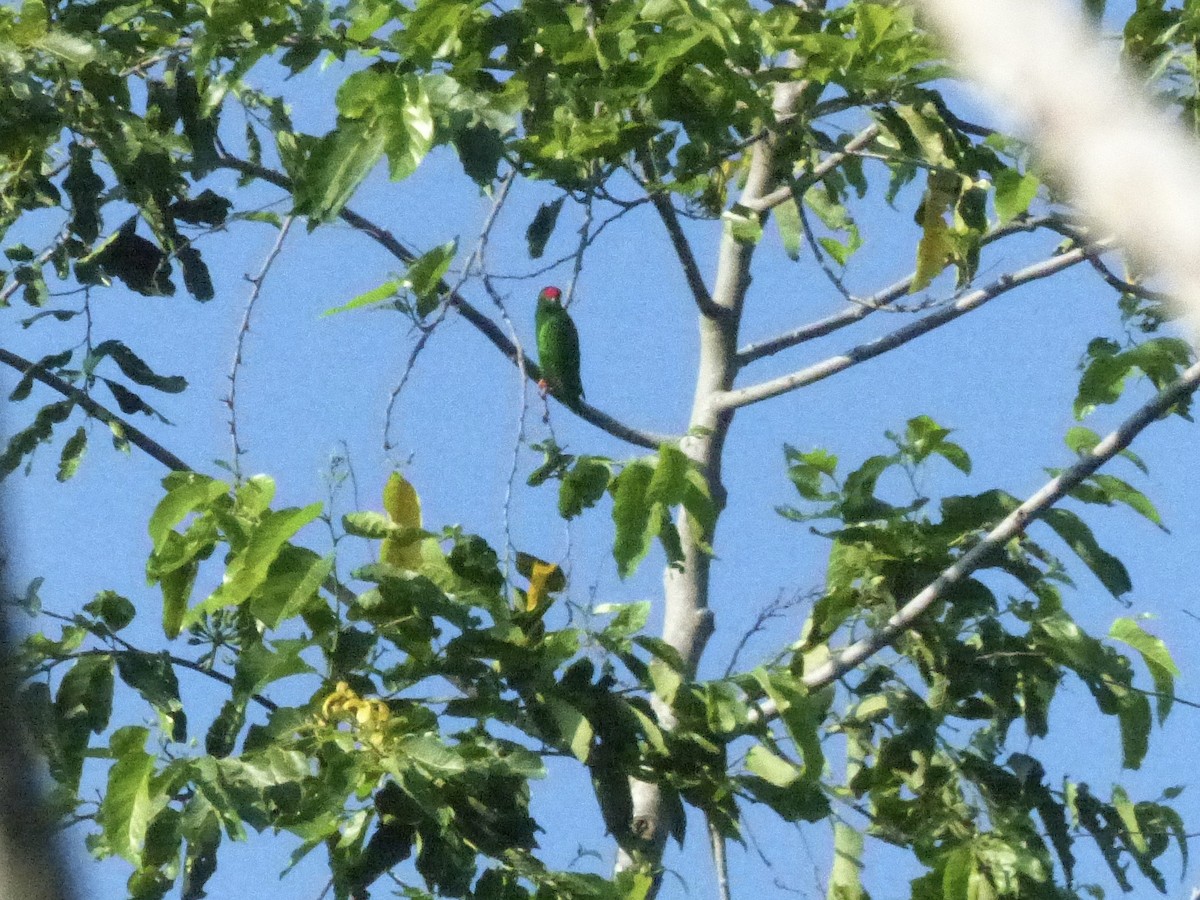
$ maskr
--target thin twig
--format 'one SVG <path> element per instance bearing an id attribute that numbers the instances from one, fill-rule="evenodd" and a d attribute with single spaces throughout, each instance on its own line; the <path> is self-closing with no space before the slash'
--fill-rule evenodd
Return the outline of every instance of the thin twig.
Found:
<path id="1" fill-rule="evenodd" d="M 718 407 L 726 410 L 740 408 L 810 385 L 867 360 L 877 357 L 956 319 L 982 306 L 991 300 L 1027 283 L 1049 277 L 1086 259 L 1088 251 L 1078 248 L 1003 276 L 987 286 L 967 294 L 948 307 L 933 313 L 880 338 L 786 375 L 743 388 L 722 392 L 713 398 Z"/>
<path id="2" fill-rule="evenodd" d="M 1103 261 L 1101 253 L 1094 250 L 1095 243 L 1086 229 L 1064 219 L 1060 216 L 1047 217 L 1045 227 L 1071 239 L 1081 246 L 1092 250 L 1087 260 L 1108 285 L 1123 293 L 1138 297 L 1153 302 L 1167 304 L 1172 300 L 1168 294 L 1150 289 L 1120 277 Z"/>
<path id="3" fill-rule="evenodd" d="M 32 377 L 76 403 L 85 413 L 109 426 L 115 432 L 120 429 L 121 436 L 156 460 L 174 471 L 192 471 L 191 467 L 128 421 L 116 415 L 94 400 L 87 394 L 41 366 L 0 347 L 0 362 Z"/>
<path id="4" fill-rule="evenodd" d="M 552 261 L 537 268 L 524 273 L 512 273 L 490 274 L 489 276 L 493 281 L 510 280 L 530 280 L 541 276 L 563 265 L 576 259 L 578 252 L 577 248 Z M 639 200 L 624 206 L 600 223 L 590 234 L 585 246 L 590 247 L 608 226 L 624 216 L 638 206 L 650 202 L 649 198 L 640 198 Z"/>
<path id="5" fill-rule="evenodd" d="M 1122 278 L 1111 270 L 1098 254 L 1088 255 L 1088 262 L 1100 275 L 1107 284 L 1123 293 L 1153 302 L 1165 304 L 1169 303 L 1171 298 L 1168 294 L 1145 287 Z"/>
<path id="6" fill-rule="evenodd" d="M 743 634 L 735 647 L 722 677 L 727 678 L 735 671 L 740 655 L 750 640 L 757 634 L 765 630 L 766 625 L 771 621 L 780 618 L 789 610 L 805 601 L 814 601 L 820 592 L 812 591 L 805 593 L 796 592 L 787 598 L 781 589 L 775 598 L 759 610 L 753 623 Z"/>
<path id="7" fill-rule="evenodd" d="M 853 296 L 838 273 L 833 270 L 813 230 L 805 208 L 803 193 L 798 182 L 793 179 L 791 186 L 799 221 L 806 241 L 809 245 L 820 268 L 832 285 L 847 302 L 874 310 L 881 308 Z"/>
<path id="8" fill-rule="evenodd" d="M 281 251 L 294 219 L 291 215 L 284 218 L 274 242 L 256 275 L 245 277 L 252 286 L 244 307 L 242 320 L 236 337 L 234 354 L 228 379 L 230 383 L 229 395 L 223 400 L 229 411 L 228 423 L 232 448 L 232 470 L 236 481 L 240 482 L 242 477 L 240 464 L 241 456 L 246 452 L 240 443 L 237 418 L 237 397 L 238 381 L 244 357 L 244 343 L 249 332 L 252 314 L 270 269 Z"/>
<path id="9" fill-rule="evenodd" d="M 192 660 L 165 653 L 142 650 L 120 636 L 110 631 L 105 637 L 118 647 L 105 649 L 98 648 L 80 651 L 73 656 L 122 655 L 165 658 L 173 664 L 205 675 L 228 686 L 233 687 L 235 683 L 235 678 L 214 670 Z M 41 609 L 40 615 L 74 625 L 79 624 L 78 617 Z M 279 707 L 276 703 L 258 694 L 252 694 L 249 698 L 270 711 L 274 711 Z M 98 635 L 88 629 L 93 636 L 101 639 Z M 14 606 L 14 601 L 4 601 Z"/>
<path id="10" fill-rule="evenodd" d="M 511 575 L 510 566 L 516 552 L 516 548 L 512 538 L 511 513 L 517 471 L 519 465 L 520 451 L 525 442 L 525 432 L 528 407 L 528 385 L 525 374 L 525 355 L 515 329 L 506 309 L 502 298 L 486 274 L 483 278 L 484 288 L 498 309 L 509 330 L 510 336 L 518 352 L 517 364 L 519 376 L 520 394 L 520 407 L 517 419 L 517 432 L 515 437 L 509 470 L 506 481 L 503 505 L 503 518 L 506 543 L 505 562 L 505 581 L 509 580 Z"/>
<path id="11" fill-rule="evenodd" d="M 575 291 L 582 269 L 586 250 L 590 243 L 589 237 L 593 218 L 593 198 L 590 194 L 584 202 L 584 221 L 579 230 L 580 240 L 573 258 L 572 272 L 562 302 L 563 308 L 568 308 L 573 300 Z"/>
<path id="12" fill-rule="evenodd" d="M 389 453 L 393 446 L 390 436 L 395 407 L 399 398 L 415 369 L 417 361 L 428 342 L 447 316 L 451 307 L 450 301 L 441 305 L 438 315 L 428 324 L 417 324 L 422 333 L 411 351 L 400 379 L 390 391 L 384 417 L 383 440 L 384 451 Z M 480 270 L 491 230 L 507 197 L 516 171 L 511 169 L 502 180 L 487 216 L 482 226 L 476 244 L 466 262 L 457 281 L 452 285 L 446 285 L 444 296 L 450 298 L 457 295 L 476 271 Z"/>
<path id="13" fill-rule="evenodd" d="M 1029 524 L 1041 517 L 1057 502 L 1129 445 L 1143 430 L 1200 387 L 1200 362 L 1187 369 L 1179 378 L 1136 411 L 1073 465 L 1049 481 L 992 529 L 988 534 L 896 612 L 885 625 L 832 655 L 832 659 L 802 676 L 803 683 L 811 691 L 824 687 L 856 668 L 876 653 L 893 643 L 954 585 L 964 580 L 1010 540 L 1025 531 Z M 769 700 L 759 705 L 756 720 L 773 717 L 777 711 Z"/>

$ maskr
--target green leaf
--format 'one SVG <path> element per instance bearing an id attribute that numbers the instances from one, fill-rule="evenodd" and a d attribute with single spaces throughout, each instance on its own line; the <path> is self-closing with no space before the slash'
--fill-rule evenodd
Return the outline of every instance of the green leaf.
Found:
<path id="1" fill-rule="evenodd" d="M 584 510 L 593 506 L 603 497 L 610 484 L 611 475 L 611 465 L 608 460 L 595 457 L 585 456 L 578 458 L 575 463 L 562 477 L 558 500 L 559 514 L 565 519 L 571 519 L 581 514 Z"/>
<path id="2" fill-rule="evenodd" d="M 71 202 L 71 229 L 86 245 L 96 241 L 100 231 L 100 193 L 104 187 L 104 181 L 95 173 L 92 163 L 93 150 L 73 140 L 69 147 L 70 169 L 62 184 Z"/>
<path id="3" fill-rule="evenodd" d="M 453 143 L 459 155 L 464 171 L 473 181 L 482 186 L 488 186 L 496 179 L 499 161 L 503 159 L 505 148 L 503 141 L 497 130 L 480 122 L 458 132 L 453 139 Z"/>
<path id="4" fill-rule="evenodd" d="M 962 184 L 961 178 L 953 172 L 935 171 L 930 173 L 926 193 L 917 211 L 916 222 L 922 229 L 922 236 L 917 247 L 917 262 L 909 293 L 916 293 L 927 288 L 944 269 L 953 255 L 954 243 L 944 215 L 952 210 L 957 201 Z"/>
<path id="5" fill-rule="evenodd" d="M 696 466 L 690 462 L 686 478 L 686 484 L 681 502 L 693 526 L 693 535 L 704 552 L 712 554 L 712 549 L 709 543 L 715 528 L 718 512 L 706 479 Z"/>
<path id="6" fill-rule="evenodd" d="M 234 689 L 238 697 L 247 697 L 260 691 L 270 684 L 288 677 L 312 673 L 314 669 L 299 655 L 310 648 L 310 642 L 303 640 L 286 640 L 280 639 L 273 642 L 273 649 L 261 643 L 245 648 L 238 657 L 235 670 Z"/>
<path id="7" fill-rule="evenodd" d="M 1067 433 L 1064 439 L 1069 448 L 1080 455 L 1091 452 L 1100 442 L 1100 436 L 1092 430 L 1082 426 L 1073 426 Z M 1131 450 L 1126 449 L 1120 452 L 1121 456 L 1130 460 L 1144 474 L 1149 474 L 1149 469 L 1141 458 Z"/>
<path id="8" fill-rule="evenodd" d="M 812 501 L 830 501 L 836 497 L 835 492 L 822 490 L 822 485 L 826 479 L 832 481 L 838 462 L 837 457 L 820 448 L 805 452 L 785 444 L 784 449 L 788 467 L 788 477 L 804 499 Z"/>
<path id="9" fill-rule="evenodd" d="M 76 431 L 65 443 L 61 452 L 57 477 L 58 482 L 65 482 L 75 475 L 82 460 L 87 443 L 87 434 L 84 426 L 79 426 Z"/>
<path id="10" fill-rule="evenodd" d="M 834 822 L 834 848 L 833 863 L 830 870 L 827 898 L 831 900 L 867 900 L 867 896 L 862 887 L 861 878 L 864 837 L 858 830 L 843 822 Z M 946 893 L 945 897 L 950 898 L 952 894 Z"/>
<path id="11" fill-rule="evenodd" d="M 1123 394 L 1128 376 L 1135 370 L 1140 370 L 1152 383 L 1160 391 L 1177 378 L 1181 370 L 1190 364 L 1192 356 L 1190 346 L 1183 340 L 1176 338 L 1155 338 L 1124 350 L 1112 340 L 1097 338 L 1090 343 L 1087 349 L 1089 359 L 1080 382 L 1074 408 L 1076 418 L 1081 419 L 1090 414 L 1097 405 L 1115 403 Z M 1182 400 L 1178 411 L 1186 417 L 1188 404 Z"/>
<path id="12" fill-rule="evenodd" d="M 722 219 L 727 230 L 737 242 L 751 244 L 756 244 L 761 240 L 763 232 L 761 217 L 756 213 L 741 206 L 722 212 Z"/>
<path id="13" fill-rule="evenodd" d="M 995 206 L 1001 224 L 1005 224 L 1027 212 L 1040 186 L 1040 180 L 1032 174 L 1022 174 L 1013 169 L 1004 169 L 995 177 Z"/>
<path id="14" fill-rule="evenodd" d="M 231 201 L 208 188 L 194 197 L 181 198 L 171 202 L 169 209 L 174 217 L 189 224 L 219 226 L 225 224 L 233 205 Z"/>
<path id="15" fill-rule="evenodd" d="M 119 383 L 106 378 L 101 378 L 103 382 L 116 400 L 121 411 L 128 415 L 142 413 L 158 419 L 166 424 L 170 424 L 167 419 L 160 414 L 142 398 Z"/>
<path id="16" fill-rule="evenodd" d="M 430 772 L 440 776 L 460 773 L 466 770 L 466 762 L 462 756 L 446 745 L 434 735 L 411 735 L 400 741 L 397 750 L 399 754 L 419 764 Z"/>
<path id="17" fill-rule="evenodd" d="M 1098 544 L 1090 528 L 1074 513 L 1060 508 L 1051 508 L 1041 517 L 1069 546 L 1115 598 L 1133 589 L 1128 572 L 1121 560 L 1103 550 Z"/>
<path id="18" fill-rule="evenodd" d="M 167 654 L 153 654 L 136 651 L 127 651 L 116 655 L 117 670 L 122 680 L 141 695 L 160 715 L 164 732 L 175 742 L 185 742 L 187 738 L 186 724 L 187 720 L 179 694 L 179 684 L 172 664 Z"/>
<path id="19" fill-rule="evenodd" d="M 314 225 L 330 221 L 338 215 L 383 156 L 386 144 L 386 134 L 364 122 L 352 121 L 343 124 L 315 144 L 297 180 L 294 196 L 296 214 L 308 216 Z"/>
<path id="20" fill-rule="evenodd" d="M 159 581 L 163 596 L 163 610 L 162 619 L 164 634 L 170 639 L 176 638 L 182 629 L 188 603 L 199 568 L 198 560 L 193 560 L 159 576 Z"/>
<path id="21" fill-rule="evenodd" d="M 1164 642 L 1159 638 L 1146 632 L 1135 620 L 1128 618 L 1118 618 L 1109 629 L 1109 636 L 1130 646 L 1140 654 L 1151 675 L 1155 688 L 1157 704 L 1157 717 L 1160 724 L 1164 722 L 1173 704 L 1175 689 L 1173 680 L 1181 674 Z"/>
<path id="22" fill-rule="evenodd" d="M 114 682 L 113 673 L 113 658 L 107 654 L 79 657 L 63 677 L 55 699 L 56 712 L 61 722 L 78 724 L 95 735 L 107 729 L 111 715 Z"/>
<path id="23" fill-rule="evenodd" d="M 308 549 L 287 544 L 272 564 L 265 582 L 251 597 L 250 608 L 254 616 L 269 628 L 277 628 L 282 623 L 302 613 L 316 598 L 320 588 L 332 571 L 334 562 L 333 555 L 323 557 Z"/>
<path id="24" fill-rule="evenodd" d="M 58 57 L 76 68 L 83 67 L 94 59 L 96 55 L 96 48 L 89 42 L 75 35 L 69 34 L 58 30 L 54 30 L 47 33 L 36 42 L 37 47 Z"/>
<path id="25" fill-rule="evenodd" d="M 387 148 L 390 178 L 394 181 L 408 177 L 416 170 L 433 145 L 435 127 L 430 100 L 420 79 L 414 75 L 402 76 L 403 99 L 391 109 L 392 114 L 387 120 L 389 126 Z"/>
<path id="26" fill-rule="evenodd" d="M 46 406 L 39 410 L 32 424 L 11 437 L 0 459 L 0 479 L 8 475 L 19 466 L 23 458 L 33 453 L 39 444 L 50 440 L 53 434 L 53 426 L 66 420 L 74 408 L 74 400 L 64 400 Z"/>
<path id="27" fill-rule="evenodd" d="M 208 267 L 202 258 L 198 249 L 194 246 L 178 248 L 175 255 L 182 268 L 185 288 L 197 301 L 206 302 L 214 298 L 215 290 Z"/>
<path id="28" fill-rule="evenodd" d="M 128 599 L 110 590 L 106 590 L 99 593 L 83 607 L 84 611 L 96 617 L 109 629 L 114 632 L 121 630 L 131 623 L 136 615 L 136 608 Z"/>
<path id="29" fill-rule="evenodd" d="M 1098 473 L 1089 477 L 1086 481 L 1071 492 L 1071 496 L 1084 502 L 1111 505 L 1116 502 L 1123 503 L 1155 524 L 1164 531 L 1168 531 L 1153 503 L 1142 493 L 1123 480 L 1107 474 Z"/>
<path id="30" fill-rule="evenodd" d="M 802 243 L 802 229 L 798 209 L 794 199 L 790 199 L 774 208 L 773 213 L 782 244 L 786 255 L 794 261 L 799 260 Z"/>
<path id="31" fill-rule="evenodd" d="M 457 252 L 457 241 L 450 241 L 428 251 L 409 265 L 404 282 L 417 299 L 417 313 L 423 317 L 433 311 L 442 292 L 447 289 L 442 281 Z"/>
<path id="32" fill-rule="evenodd" d="M 654 531 L 651 515 L 654 504 L 648 496 L 648 490 L 654 475 L 654 467 L 646 462 L 636 462 L 625 466 L 621 473 L 613 480 L 611 488 L 614 499 L 612 515 L 615 526 L 615 535 L 613 553 L 621 578 L 629 577 L 649 550 Z"/>
<path id="33" fill-rule="evenodd" d="M 1114 689 L 1118 700 L 1118 721 L 1120 726 L 1122 746 L 1122 764 L 1124 768 L 1134 770 L 1139 768 L 1149 748 L 1149 737 L 1152 721 L 1150 704 L 1144 694 L 1125 688 Z"/>
<path id="34" fill-rule="evenodd" d="M 89 253 L 76 261 L 76 276 L 82 283 L 91 284 L 101 282 L 98 267 L 106 274 L 123 282 L 132 290 L 144 296 L 172 296 L 176 289 L 170 278 L 172 268 L 167 253 L 155 243 L 136 234 L 137 217 L 134 216 Z"/>
<path id="35" fill-rule="evenodd" d="M 325 317 L 367 306 L 371 306 L 393 298 L 397 295 L 403 283 L 401 279 L 393 279 L 371 290 L 359 295 L 346 303 L 323 312 L 320 316 Z"/>
<path id="36" fill-rule="evenodd" d="M 146 363 L 121 341 L 113 339 L 98 344 L 84 361 L 82 367 L 85 374 L 91 376 L 99 362 L 107 356 L 113 360 L 125 375 L 137 384 L 154 388 L 167 393 L 179 393 L 187 388 L 187 380 L 181 376 L 159 376 Z"/>
<path id="37" fill-rule="evenodd" d="M 227 494 L 230 488 L 229 484 L 194 472 L 170 474 L 162 481 L 167 493 L 157 506 L 149 521 L 148 530 L 156 552 L 162 548 L 171 530 L 193 512 L 205 509 L 219 498 Z"/>
<path id="38" fill-rule="evenodd" d="M 434 125 L 430 100 L 420 77 L 412 74 L 400 75 L 375 69 L 368 69 L 353 74 L 345 80 L 338 91 L 337 105 L 341 115 L 339 125 L 345 120 L 356 123 L 381 141 L 381 149 L 388 155 L 390 177 L 394 180 L 405 178 L 416 169 L 433 145 Z"/>
<path id="39" fill-rule="evenodd" d="M 292 508 L 267 513 L 256 525 L 245 548 L 235 555 L 228 565 L 221 585 L 210 597 L 189 611 L 184 620 L 185 627 L 222 608 L 243 603 L 264 582 L 270 568 L 289 539 L 320 514 L 323 504 L 315 503 L 302 508 Z"/>
<path id="40" fill-rule="evenodd" d="M 907 422 L 904 447 L 912 456 L 915 462 L 922 462 L 931 455 L 940 455 L 965 474 L 970 474 L 971 468 L 970 458 L 964 449 L 958 444 L 944 440 L 953 431 L 941 426 L 928 416 L 924 415 L 911 419 Z"/>
<path id="41" fill-rule="evenodd" d="M 788 788 L 803 778 L 803 771 L 800 767 L 769 750 L 761 744 L 755 744 L 747 753 L 745 763 L 747 768 L 768 782 L 780 788 Z"/>
<path id="42" fill-rule="evenodd" d="M 559 735 L 579 761 L 586 764 L 591 753 L 594 730 L 587 718 L 572 703 L 552 697 L 545 699 L 545 707 L 555 722 Z"/>
<path id="43" fill-rule="evenodd" d="M 127 726 L 116 731 L 110 740 L 110 753 L 115 762 L 109 772 L 107 784 L 96 818 L 106 851 L 117 854 L 136 865 L 140 855 L 148 824 L 157 810 L 150 793 L 150 783 L 154 770 L 154 757 L 143 749 L 150 732 L 144 727 Z"/>
<path id="44" fill-rule="evenodd" d="M 820 727 L 823 712 L 818 701 L 810 695 L 804 685 L 788 674 L 780 672 L 771 673 L 760 667 L 753 672 L 754 677 L 775 704 L 791 738 L 803 756 L 806 776 L 812 779 L 818 779 L 823 775 L 825 761 L 820 741 Z"/>
<path id="45" fill-rule="evenodd" d="M 670 506 L 681 502 L 688 484 L 687 474 L 691 466 L 691 460 L 674 444 L 662 444 L 659 449 L 658 457 L 651 480 L 645 493 L 648 500 Z"/>
<path id="46" fill-rule="evenodd" d="M 534 259 L 542 258 L 546 245 L 554 230 L 559 215 L 566 199 L 564 194 L 553 201 L 541 205 L 527 229 L 526 234 L 529 256 Z"/>
<path id="47" fill-rule="evenodd" d="M 609 637 L 630 638 L 645 628 L 651 611 L 650 601 L 628 603 L 606 603 L 597 605 L 594 611 L 595 615 L 612 615 L 612 618 L 603 630 L 603 634 Z"/>
<path id="48" fill-rule="evenodd" d="M 32 44 L 44 36 L 48 30 L 48 13 L 43 0 L 23 0 L 19 16 L 11 26 L 11 37 L 19 45 L 28 45 Z"/>
<path id="49" fill-rule="evenodd" d="M 342 520 L 343 527 L 349 535 L 374 539 L 383 539 L 397 529 L 386 514 L 372 511 L 358 511 L 349 513 L 343 515 Z"/>
<path id="50" fill-rule="evenodd" d="M 874 495 L 879 477 L 888 469 L 898 464 L 900 460 L 895 456 L 887 456 L 877 455 L 866 459 L 860 467 L 847 475 L 843 490 L 843 500 L 841 514 L 847 523 L 893 518 L 901 512 L 894 506 L 881 500 Z"/>

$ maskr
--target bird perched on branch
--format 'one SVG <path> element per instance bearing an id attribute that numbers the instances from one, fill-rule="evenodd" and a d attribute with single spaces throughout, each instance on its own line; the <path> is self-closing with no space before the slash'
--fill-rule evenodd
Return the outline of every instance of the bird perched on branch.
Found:
<path id="1" fill-rule="evenodd" d="M 570 409 L 578 408 L 584 393 L 580 373 L 580 357 L 579 336 L 575 325 L 561 301 L 562 291 L 557 287 L 547 286 L 539 293 L 535 319 L 537 345 L 542 378 L 538 386 L 544 391 L 548 391 Z"/>

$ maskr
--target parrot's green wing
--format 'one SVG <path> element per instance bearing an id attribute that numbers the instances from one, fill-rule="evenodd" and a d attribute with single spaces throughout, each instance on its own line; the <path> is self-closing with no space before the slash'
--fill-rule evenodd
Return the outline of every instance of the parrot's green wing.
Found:
<path id="1" fill-rule="evenodd" d="M 539 298 L 535 321 L 539 361 L 544 379 L 551 393 L 569 408 L 578 405 L 584 393 L 580 372 L 580 349 L 577 329 L 569 314 L 556 302 Z"/>

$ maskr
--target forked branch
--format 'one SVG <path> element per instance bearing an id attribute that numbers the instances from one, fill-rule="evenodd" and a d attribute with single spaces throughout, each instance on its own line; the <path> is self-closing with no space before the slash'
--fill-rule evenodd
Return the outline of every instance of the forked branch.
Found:
<path id="1" fill-rule="evenodd" d="M 737 358 L 741 366 L 809 341 L 825 336 L 859 321 L 876 311 L 887 308 L 908 294 L 915 276 L 910 275 L 870 296 L 861 298 L 853 305 L 839 312 L 768 339 L 744 347 L 738 351 Z M 1030 217 L 999 226 L 982 237 L 981 247 L 1017 233 L 1031 231 L 1043 226 L 1049 226 L 1052 217 Z"/>
<path id="2" fill-rule="evenodd" d="M 958 318 L 1019 286 L 1048 277 L 1085 260 L 1090 250 L 1078 248 L 1001 277 L 985 287 L 969 293 L 950 305 L 880 338 L 792 373 L 754 385 L 727 391 L 714 397 L 713 401 L 719 409 L 730 410 L 750 405 L 806 386 L 829 377 L 854 365 L 879 356 Z"/>

